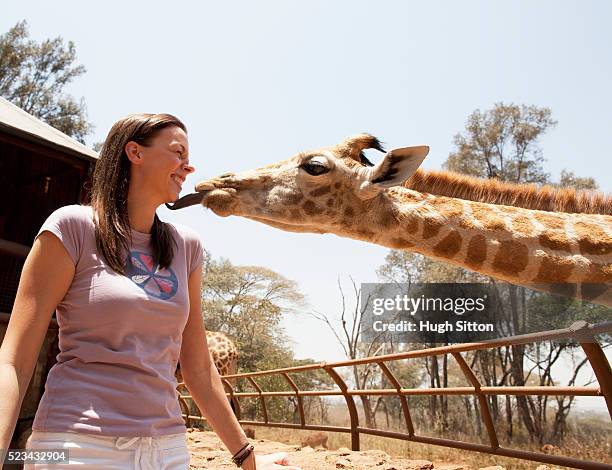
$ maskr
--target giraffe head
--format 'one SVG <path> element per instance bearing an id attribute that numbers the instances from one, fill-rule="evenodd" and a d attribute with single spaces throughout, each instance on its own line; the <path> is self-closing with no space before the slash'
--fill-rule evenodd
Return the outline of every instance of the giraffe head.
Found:
<path id="1" fill-rule="evenodd" d="M 302 152 L 291 158 L 253 170 L 240 173 L 228 173 L 196 185 L 196 193 L 180 199 L 174 207 L 179 208 L 200 202 L 220 216 L 238 215 L 288 231 L 344 234 L 350 225 L 354 234 L 356 220 L 362 219 L 371 210 L 380 218 L 380 213 L 375 210 L 386 189 L 401 184 L 415 172 L 429 151 L 427 146 L 402 148 L 389 151 L 377 165 L 373 165 L 365 156 L 363 151 L 370 148 L 385 152 L 377 138 L 367 134 L 362 134 L 347 139 L 337 145 L 313 151 Z"/>

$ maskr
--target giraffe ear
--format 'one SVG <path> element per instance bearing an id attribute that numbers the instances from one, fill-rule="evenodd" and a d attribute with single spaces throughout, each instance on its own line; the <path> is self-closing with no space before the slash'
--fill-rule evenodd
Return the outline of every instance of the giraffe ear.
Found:
<path id="1" fill-rule="evenodd" d="M 383 159 L 375 166 L 367 171 L 367 176 L 361 182 L 358 192 L 359 197 L 363 199 L 368 199 L 375 196 L 382 191 L 387 188 L 400 185 L 414 174 L 429 152 L 429 146 L 417 146 L 394 149 L 388 152 Z"/>

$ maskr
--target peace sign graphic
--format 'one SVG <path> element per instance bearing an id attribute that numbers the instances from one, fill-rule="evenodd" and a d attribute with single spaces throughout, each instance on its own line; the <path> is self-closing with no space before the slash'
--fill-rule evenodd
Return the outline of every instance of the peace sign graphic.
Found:
<path id="1" fill-rule="evenodd" d="M 174 296 L 178 288 L 178 280 L 173 270 L 169 268 L 160 269 L 159 264 L 155 263 L 153 257 L 149 254 L 138 251 L 130 251 L 130 255 L 126 261 L 126 275 L 148 294 L 162 300 L 166 300 Z"/>

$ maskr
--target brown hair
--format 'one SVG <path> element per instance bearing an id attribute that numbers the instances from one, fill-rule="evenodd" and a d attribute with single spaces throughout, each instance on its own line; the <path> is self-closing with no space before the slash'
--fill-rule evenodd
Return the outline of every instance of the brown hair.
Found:
<path id="1" fill-rule="evenodd" d="M 94 219 L 97 248 L 111 268 L 118 273 L 125 275 L 125 254 L 128 250 L 132 240 L 128 216 L 127 203 L 130 175 L 130 162 L 125 152 L 125 145 L 131 141 L 147 147 L 159 131 L 167 127 L 176 126 L 186 131 L 185 125 L 177 118 L 169 114 L 131 114 L 117 121 L 112 127 L 102 147 L 93 175 L 91 204 L 95 214 Z M 162 268 L 169 267 L 174 254 L 173 238 L 169 224 L 162 222 L 155 213 L 152 229 L 151 240 L 153 256 Z"/>

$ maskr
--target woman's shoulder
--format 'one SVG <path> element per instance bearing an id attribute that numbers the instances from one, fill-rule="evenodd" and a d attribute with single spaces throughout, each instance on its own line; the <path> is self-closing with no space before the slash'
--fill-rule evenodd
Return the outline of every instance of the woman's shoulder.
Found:
<path id="1" fill-rule="evenodd" d="M 186 241 L 195 242 L 200 242 L 200 236 L 196 230 L 186 225 L 174 222 L 166 222 L 171 228 L 178 236 Z"/>
<path id="2" fill-rule="evenodd" d="M 56 209 L 49 215 L 49 219 L 52 219 L 66 223 L 92 223 L 93 210 L 91 206 L 77 204 L 73 204 L 60 207 Z"/>

